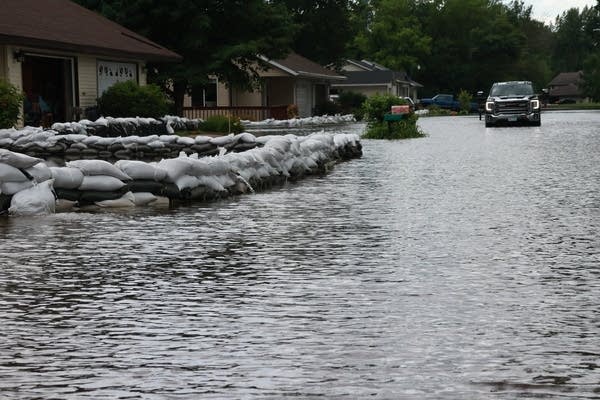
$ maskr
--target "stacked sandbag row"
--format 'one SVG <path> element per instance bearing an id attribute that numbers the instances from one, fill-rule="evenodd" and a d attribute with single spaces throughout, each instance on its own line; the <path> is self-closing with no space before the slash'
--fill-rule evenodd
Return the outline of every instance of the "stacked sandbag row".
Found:
<path id="1" fill-rule="evenodd" d="M 190 119 L 167 115 L 161 119 L 147 118 L 121 118 L 101 117 L 94 121 L 84 119 L 77 122 L 61 123 L 56 123 L 52 125 L 51 129 L 63 134 L 74 133 L 92 135 L 103 137 L 109 137 L 130 136 L 134 135 L 141 136 L 172 134 L 176 131 L 197 130 L 202 121 L 197 119 Z"/>
<path id="2" fill-rule="evenodd" d="M 177 157 L 182 151 L 188 154 L 197 153 L 203 156 L 216 155 L 223 149 L 236 152 L 252 148 L 257 145 L 256 138 L 248 133 L 218 137 L 201 136 L 187 137 L 172 134 L 166 135 L 107 137 L 77 133 L 60 134 L 53 130 L 44 130 L 40 128 L 27 127 L 21 130 L 9 129 L 0 130 L 0 147 L 9 150 L 44 159 L 54 157 L 68 160 L 89 159 L 100 159 L 113 162 L 120 159 L 131 160 L 155 161 L 165 158 Z"/>
<path id="3" fill-rule="evenodd" d="M 40 175 L 39 180 L 50 178 L 59 201 L 70 201 L 72 206 L 94 205 L 103 207 L 147 204 L 161 197 L 183 201 L 199 200 L 206 201 L 243 193 L 297 179 L 305 175 L 327 172 L 336 161 L 362 156 L 362 152 L 359 137 L 353 134 L 332 134 L 318 133 L 303 137 L 291 135 L 281 136 L 267 136 L 256 139 L 262 145 L 243 152 L 232 152 L 222 155 L 201 157 L 196 153 L 188 155 L 182 151 L 177 158 L 165 158 L 158 162 L 145 162 L 133 160 L 121 160 L 113 164 L 103 160 L 79 160 L 68 162 L 65 167 L 46 168 L 50 172 L 34 171 L 35 165 L 28 166 L 27 173 Z M 12 178 L 24 182 L 18 172 L 6 170 L 2 179 Z"/>
<path id="4" fill-rule="evenodd" d="M 20 215 L 54 212 L 56 199 L 53 190 L 53 183 L 51 171 L 42 160 L 22 154 L 0 149 L 0 214 L 11 213 Z"/>
<path id="5" fill-rule="evenodd" d="M 261 121 L 242 121 L 243 125 L 249 129 L 256 128 L 266 128 L 281 127 L 285 128 L 296 127 L 313 126 L 339 124 L 357 122 L 353 114 L 349 114 L 347 115 L 335 115 L 331 116 L 327 115 L 302 118 L 294 118 L 286 120 L 268 119 Z"/>

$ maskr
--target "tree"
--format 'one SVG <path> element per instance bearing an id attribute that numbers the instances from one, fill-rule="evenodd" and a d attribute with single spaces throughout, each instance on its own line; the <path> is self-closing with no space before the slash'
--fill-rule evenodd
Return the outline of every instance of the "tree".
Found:
<path id="1" fill-rule="evenodd" d="M 367 57 L 391 69 L 400 70 L 405 70 L 409 72 L 415 71 L 430 53 L 431 49 L 431 38 L 422 31 L 420 22 L 414 15 L 417 5 L 414 0 L 380 0 L 375 2 L 370 18 L 365 29 L 356 36 L 355 44 L 359 51 Z"/>
<path id="2" fill-rule="evenodd" d="M 266 67 L 259 57 L 278 58 L 284 57 L 289 51 L 294 27 L 288 12 L 282 5 L 262 0 L 180 0 L 168 2 L 156 0 L 78 0 L 80 4 L 102 13 L 119 23 L 184 56 L 182 63 L 149 64 L 149 80 L 165 88 L 172 97 L 178 114 L 182 112 L 184 95 L 190 90 L 192 85 L 207 83 L 211 73 L 232 85 L 249 88 L 257 83 L 259 69 Z"/>
<path id="3" fill-rule="evenodd" d="M 364 2 L 347 0 L 273 0 L 274 3 L 284 6 L 292 16 L 296 30 L 293 39 L 292 47 L 294 51 L 322 65 L 337 64 L 347 55 L 347 44 L 357 33 L 358 28 L 355 22 L 355 14 L 360 12 Z"/>
<path id="4" fill-rule="evenodd" d="M 600 102 L 600 52 L 596 52 L 596 53 L 588 57 L 584 63 L 582 89 L 584 94 L 589 97 L 593 101 Z"/>

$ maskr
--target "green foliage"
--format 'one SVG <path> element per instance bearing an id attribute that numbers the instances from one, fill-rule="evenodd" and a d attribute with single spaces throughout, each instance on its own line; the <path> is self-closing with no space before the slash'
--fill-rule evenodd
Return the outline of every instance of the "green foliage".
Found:
<path id="1" fill-rule="evenodd" d="M 600 102 L 600 53 L 596 51 L 596 53 L 589 56 L 584 63 L 582 89 L 584 94 L 589 97 L 593 101 Z"/>
<path id="2" fill-rule="evenodd" d="M 390 114 L 392 105 L 400 105 L 407 104 L 405 100 L 393 95 L 386 94 L 384 95 L 375 95 L 368 98 L 363 105 L 365 116 L 368 122 L 367 131 L 363 137 L 373 139 L 397 139 L 421 137 L 424 136 L 416 124 L 418 117 L 413 113 L 408 114 L 400 121 L 388 122 L 384 120 L 385 114 Z"/>
<path id="3" fill-rule="evenodd" d="M 0 80 L 0 129 L 9 128 L 15 126 L 19 118 L 21 107 L 23 103 L 24 97 L 18 90 L 16 87 L 7 82 Z"/>
<path id="4" fill-rule="evenodd" d="M 377 94 L 367 98 L 363 105 L 365 116 L 368 122 L 383 122 L 385 114 L 390 113 L 392 105 L 403 105 L 408 103 L 405 100 L 399 97 L 388 94 Z"/>
<path id="5" fill-rule="evenodd" d="M 244 127 L 241 122 L 240 119 L 234 116 L 215 115 L 209 117 L 203 122 L 200 125 L 200 130 L 208 132 L 231 133 L 240 133 L 244 131 Z"/>
<path id="6" fill-rule="evenodd" d="M 148 80 L 164 88 L 170 87 L 169 93 L 175 102 L 175 108 L 178 113 L 182 111 L 184 96 L 193 85 L 208 83 L 211 73 L 233 86 L 248 88 L 255 84 L 261 61 L 260 55 L 273 59 L 281 58 L 288 53 L 295 27 L 285 6 L 262 0 L 180 0 L 175 3 L 161 0 L 75 0 L 81 4 L 95 11 L 104 12 L 106 16 L 134 31 L 183 56 L 183 61 L 179 63 L 153 63 L 148 66 Z"/>
<path id="7" fill-rule="evenodd" d="M 462 114 L 467 114 L 470 112 L 471 106 L 471 102 L 473 97 L 469 92 L 465 90 L 461 90 L 458 95 L 458 99 L 460 106 L 460 110 Z"/>
<path id="8" fill-rule="evenodd" d="M 102 96 L 98 99 L 98 104 L 100 113 L 106 116 L 117 117 L 145 117 L 160 118 L 169 113 L 169 104 L 164 94 L 158 86 L 154 85 L 139 86 L 135 81 L 125 81 L 116 83 L 104 92 Z"/>
<path id="9" fill-rule="evenodd" d="M 361 120 L 363 116 L 363 103 L 367 100 L 367 96 L 361 93 L 349 91 L 344 91 L 339 94 L 338 101 L 342 114 L 353 114 L 357 120 Z"/>
<path id="10" fill-rule="evenodd" d="M 396 122 L 389 123 L 387 122 L 373 122 L 369 123 L 367 130 L 363 137 L 369 139 L 385 139 L 392 140 L 424 137 L 425 135 L 418 127 L 416 124 L 418 118 L 414 113 L 407 116 L 406 119 Z"/>
<path id="11" fill-rule="evenodd" d="M 337 103 L 328 100 L 316 105 L 314 110 L 314 114 L 319 116 L 324 115 L 333 115 L 340 114 L 341 110 L 341 107 Z"/>
<path id="12" fill-rule="evenodd" d="M 450 110 L 441 108 L 437 105 L 432 105 L 426 108 L 430 112 L 428 112 L 427 116 L 448 116 L 453 114 L 454 113 Z"/>

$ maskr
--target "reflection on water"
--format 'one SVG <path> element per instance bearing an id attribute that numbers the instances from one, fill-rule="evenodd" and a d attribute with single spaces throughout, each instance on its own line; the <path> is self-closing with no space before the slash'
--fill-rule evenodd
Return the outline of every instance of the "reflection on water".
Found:
<path id="1" fill-rule="evenodd" d="M 532 398 L 597 398 L 600 394 L 599 306 L 600 298 L 600 159 L 600 113 L 547 113 L 541 128 L 486 129 L 476 118 L 432 118 L 420 120 L 427 138 L 397 142 L 363 141 L 364 158 L 338 165 L 331 174 L 270 191 L 209 204 L 133 210 L 57 214 L 41 218 L 0 218 L 0 391 L 2 399 L 182 399 L 379 398 L 383 399 Z"/>

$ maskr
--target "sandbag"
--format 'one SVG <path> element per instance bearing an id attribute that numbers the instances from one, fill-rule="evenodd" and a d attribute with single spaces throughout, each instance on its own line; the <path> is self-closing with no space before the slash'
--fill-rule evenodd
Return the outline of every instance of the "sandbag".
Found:
<path id="1" fill-rule="evenodd" d="M 95 202 L 96 205 L 100 207 L 110 208 L 133 207 L 135 206 L 135 198 L 132 192 L 126 192 L 124 195 L 117 199 L 111 200 L 107 200 Z"/>
<path id="2" fill-rule="evenodd" d="M 65 212 L 72 211 L 77 205 L 77 201 L 75 201 L 64 199 L 59 198 L 56 200 L 55 211 L 56 212 Z"/>
<path id="3" fill-rule="evenodd" d="M 7 213 L 10 206 L 11 200 L 13 196 L 0 193 L 0 215 Z"/>
<path id="4" fill-rule="evenodd" d="M 72 167 L 80 169 L 84 175 L 91 176 L 100 175 L 111 176 L 120 180 L 124 181 L 131 180 L 131 177 L 130 177 L 114 165 L 106 161 L 102 160 L 77 160 L 66 163 L 68 167 Z"/>
<path id="5" fill-rule="evenodd" d="M 0 149 L 0 163 L 8 164 L 16 168 L 20 168 L 25 169 L 31 167 L 36 164 L 42 161 L 41 159 L 33 157 L 23 154 L 14 152 L 4 149 Z"/>
<path id="6" fill-rule="evenodd" d="M 69 167 L 50 167 L 51 174 L 54 180 L 54 188 L 71 189 L 75 189 L 79 187 L 82 183 L 84 178 L 83 172 L 77 168 Z"/>
<path id="7" fill-rule="evenodd" d="M 133 194 L 134 198 L 134 202 L 136 206 L 144 206 L 157 201 L 158 197 L 153 194 L 149 192 L 134 192 Z"/>
<path id="8" fill-rule="evenodd" d="M 82 191 L 113 191 L 118 190 L 126 186 L 124 182 L 112 176 L 104 175 L 94 175 L 92 176 L 85 176 L 81 184 L 78 189 Z"/>
<path id="9" fill-rule="evenodd" d="M 129 188 L 134 194 L 138 192 L 149 192 L 155 195 L 162 195 L 163 193 L 164 184 L 153 180 L 134 180 L 128 183 Z"/>
<path id="10" fill-rule="evenodd" d="M 187 158 L 174 158 L 172 159 L 164 159 L 160 161 L 157 165 L 157 167 L 163 169 L 167 172 L 166 176 L 164 180 L 170 183 L 174 183 L 181 177 L 188 174 L 191 165 Z"/>
<path id="11" fill-rule="evenodd" d="M 9 181 L 14 182 L 18 182 L 27 181 L 28 177 L 20 170 L 18 168 L 13 166 L 6 163 L 0 162 L 0 182 L 5 182 Z"/>
<path id="12" fill-rule="evenodd" d="M 175 183 L 178 188 L 180 191 L 186 189 L 191 189 L 199 185 L 200 183 L 199 179 L 197 177 L 189 175 L 183 175 L 177 179 Z"/>
<path id="13" fill-rule="evenodd" d="M 0 193 L 7 195 L 13 195 L 19 192 L 30 188 L 34 186 L 34 181 L 25 180 L 27 181 L 15 182 L 4 182 L 0 183 Z"/>
<path id="14" fill-rule="evenodd" d="M 52 173 L 50 169 L 46 164 L 42 162 L 43 163 L 38 163 L 24 170 L 31 176 L 35 181 L 39 183 L 52 179 Z"/>
<path id="15" fill-rule="evenodd" d="M 73 202 L 78 202 L 80 199 L 82 192 L 78 190 L 74 189 L 56 188 L 57 187 L 54 188 L 57 198 Z"/>
<path id="16" fill-rule="evenodd" d="M 167 171 L 152 164 L 141 161 L 119 160 L 114 165 L 134 180 L 153 180 L 160 181 L 164 180 L 167 174 Z"/>
<path id="17" fill-rule="evenodd" d="M 50 179 L 34 186 L 31 188 L 23 190 L 15 194 L 12 198 L 9 210 L 9 214 L 14 215 L 30 215 L 54 213 L 56 201 L 55 195 L 52 189 L 53 181 L 54 180 Z"/>
<path id="18" fill-rule="evenodd" d="M 94 191 L 90 190 L 86 191 L 81 191 L 79 199 L 79 205 L 90 205 L 99 202 L 107 200 L 114 200 L 122 197 L 128 190 L 127 186 L 122 189 L 114 191 Z"/>

